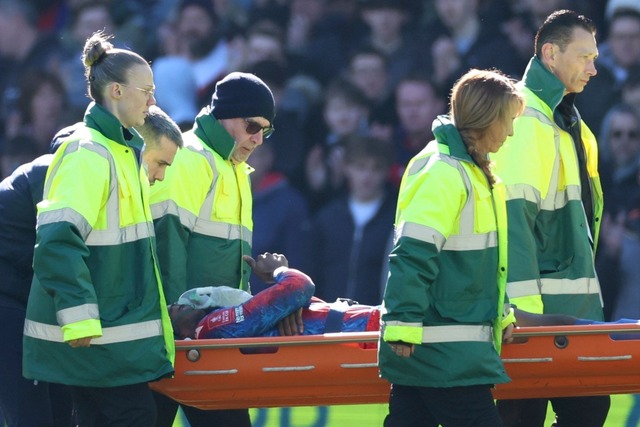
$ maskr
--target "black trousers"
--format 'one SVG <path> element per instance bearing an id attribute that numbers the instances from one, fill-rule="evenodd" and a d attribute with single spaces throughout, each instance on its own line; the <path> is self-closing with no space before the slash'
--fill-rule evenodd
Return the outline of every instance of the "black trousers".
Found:
<path id="1" fill-rule="evenodd" d="M 23 339 L 23 332 L 26 313 L 24 309 L 4 307 L 0 307 L 0 336 L 3 340 L 2 349 L 0 353 L 0 426 L 4 426 L 5 421 L 8 427 L 23 426 L 54 427 L 68 427 L 72 425 L 72 405 L 68 386 L 24 379 L 22 375 Z"/>
<path id="2" fill-rule="evenodd" d="M 154 427 L 156 420 L 156 405 L 151 391 L 146 383 L 104 388 L 71 386 L 71 394 L 78 427 Z"/>
<path id="3" fill-rule="evenodd" d="M 505 427 L 543 427 L 549 400 L 556 415 L 556 427 L 603 427 L 610 407 L 610 396 L 588 396 L 586 397 L 569 397 L 563 398 L 541 399 L 501 400 L 497 402 L 498 411 L 503 421 Z"/>
<path id="4" fill-rule="evenodd" d="M 446 388 L 440 388 L 405 386 L 393 384 L 391 390 L 389 405 L 389 413 L 384 422 L 384 427 L 436 427 L 440 425 L 444 427 L 501 427 L 502 423 L 495 406 L 490 385 L 465 386 Z"/>
<path id="5" fill-rule="evenodd" d="M 181 405 L 177 402 L 160 393 L 153 392 L 153 396 L 156 402 L 157 408 L 157 420 L 155 427 L 172 427 L 179 405 L 181 407 L 191 427 L 251 427 L 251 421 L 248 409 L 224 410 L 203 410 L 185 405 Z"/>

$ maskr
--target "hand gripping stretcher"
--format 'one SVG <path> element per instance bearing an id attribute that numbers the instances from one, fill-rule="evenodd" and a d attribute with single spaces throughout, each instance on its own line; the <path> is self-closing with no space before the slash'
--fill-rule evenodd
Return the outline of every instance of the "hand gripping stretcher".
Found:
<path id="1" fill-rule="evenodd" d="M 379 332 L 355 332 L 305 336 L 217 339 L 176 341 L 175 377 L 151 383 L 151 388 L 167 395 L 181 403 L 203 409 L 220 409 L 382 403 L 388 402 L 389 382 L 378 377 L 376 344 Z M 516 329 L 514 343 L 503 345 L 502 358 L 511 382 L 494 388 L 494 398 L 506 399 L 640 393 L 640 321 L 639 323 L 560 326 L 526 327 Z"/>

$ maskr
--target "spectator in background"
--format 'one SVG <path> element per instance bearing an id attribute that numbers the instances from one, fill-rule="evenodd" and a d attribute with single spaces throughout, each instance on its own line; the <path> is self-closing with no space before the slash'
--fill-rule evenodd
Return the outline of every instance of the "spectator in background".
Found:
<path id="1" fill-rule="evenodd" d="M 623 278 L 621 268 L 628 268 L 621 264 L 622 241 L 626 235 L 629 221 L 634 221 L 640 199 L 640 189 L 638 182 L 640 151 L 640 114 L 630 106 L 623 104 L 618 104 L 611 109 L 605 117 L 599 139 L 602 160 L 600 170 L 603 191 L 605 195 L 604 213 L 601 228 L 601 242 L 596 259 L 596 267 L 601 283 L 605 320 L 615 320 L 613 311 L 622 286 L 630 280 Z"/>
<path id="2" fill-rule="evenodd" d="M 287 53 L 290 57 L 290 63 L 294 70 L 310 75 L 320 82 L 325 85 L 338 74 L 346 65 L 346 55 L 352 42 L 351 30 L 354 26 L 344 14 L 329 9 L 329 2 L 325 0 L 291 0 L 288 11 L 288 17 L 285 24 Z"/>
<path id="3" fill-rule="evenodd" d="M 361 43 L 366 46 L 371 46 L 384 55 L 387 63 L 388 85 L 387 90 L 394 88 L 398 83 L 409 71 L 418 67 L 422 56 L 419 41 L 413 27 L 409 25 L 417 17 L 409 15 L 412 10 L 407 0 L 359 0 L 359 6 L 362 19 L 366 24 L 368 31 Z"/>
<path id="4" fill-rule="evenodd" d="M 390 83 L 387 58 L 375 48 L 369 46 L 356 49 L 349 58 L 348 66 L 345 72 L 345 77 L 359 88 L 367 97 L 370 107 L 369 123 L 385 129 L 376 129 L 376 135 L 385 139 L 390 137 L 392 128 L 395 123 L 394 100 L 392 94 L 392 87 Z"/>
<path id="5" fill-rule="evenodd" d="M 250 68 L 255 64 L 262 61 L 269 60 L 285 65 L 289 64 L 288 63 L 283 29 L 274 21 L 265 19 L 258 22 L 247 29 L 245 45 L 244 60 L 242 66 L 245 71 Z"/>
<path id="6" fill-rule="evenodd" d="M 394 130 L 393 139 L 395 150 L 395 161 L 391 169 L 390 179 L 398 188 L 406 166 L 411 158 L 413 157 L 433 139 L 432 126 L 433 122 L 437 116 L 446 112 L 446 101 L 436 84 L 421 73 L 414 73 L 408 75 L 401 80 L 395 90 L 395 102 L 398 124 Z"/>
<path id="7" fill-rule="evenodd" d="M 5 58 L 5 67 L 0 75 L 0 135 L 4 135 L 5 130 L 1 128 L 12 112 L 16 112 L 21 94 L 19 82 L 30 70 L 42 70 L 56 73 L 62 56 L 60 46 L 54 34 L 40 33 L 37 27 L 37 12 L 29 2 L 21 0 L 0 0 L 0 56 Z"/>
<path id="8" fill-rule="evenodd" d="M 174 21 L 166 23 L 159 31 L 159 45 L 164 48 L 164 55 L 160 56 L 153 65 L 153 72 L 163 76 L 167 76 L 167 80 L 156 78 L 156 85 L 160 91 L 167 91 L 172 90 L 176 73 L 171 67 L 178 62 L 161 60 L 169 57 L 176 56 L 187 60 L 192 68 L 192 74 L 196 84 L 196 105 L 203 105 L 209 102 L 213 93 L 216 82 L 228 72 L 230 50 L 227 42 L 218 26 L 219 21 L 212 4 L 212 0 L 181 0 L 178 6 Z M 169 71 L 160 70 L 159 67 L 168 67 Z M 180 72 L 185 72 L 180 62 Z"/>
<path id="9" fill-rule="evenodd" d="M 488 27 L 480 19 L 479 8 L 480 0 L 435 0 L 434 4 L 437 18 L 429 32 L 428 49 L 430 53 L 430 66 L 433 73 L 433 79 L 442 88 L 449 88 L 465 72 L 471 68 L 497 68 L 512 76 L 520 76 L 523 70 L 514 49 L 495 28 Z"/>
<path id="10" fill-rule="evenodd" d="M 625 104 L 617 104 L 609 110 L 604 119 L 598 142 L 601 161 L 599 166 L 603 191 L 606 196 L 604 210 L 614 216 L 621 211 L 628 211 L 627 203 L 631 202 L 632 196 L 637 190 L 638 159 L 640 158 L 640 114 L 632 107 Z"/>
<path id="11" fill-rule="evenodd" d="M 42 70 L 34 69 L 23 76 L 19 84 L 21 96 L 18 100 L 17 108 L 8 118 L 6 122 L 6 137 L 10 138 L 20 135 L 30 136 L 35 144 L 35 155 L 27 160 L 30 161 L 39 156 L 48 152 L 50 141 L 59 129 L 76 121 L 81 118 L 80 112 L 74 117 L 68 110 L 68 106 L 65 89 L 57 74 L 52 73 Z"/>
<path id="12" fill-rule="evenodd" d="M 110 9 L 108 0 L 98 0 L 94 1 L 80 1 L 70 8 L 70 22 L 62 34 L 62 44 L 64 51 L 64 58 L 61 63 L 59 75 L 65 86 L 70 107 L 77 111 L 79 115 L 84 112 L 88 100 L 86 92 L 86 83 L 84 79 L 84 68 L 78 60 L 82 53 L 84 43 L 94 32 L 102 30 L 110 34 L 116 33 L 116 27 Z"/>
<path id="13" fill-rule="evenodd" d="M 636 8 L 620 7 L 612 10 L 608 20 L 609 27 L 606 39 L 599 48 L 598 67 L 598 78 L 591 84 L 586 87 L 583 93 L 576 103 L 584 120 L 591 124 L 595 130 L 599 128 L 607 111 L 620 101 L 622 89 L 631 69 L 635 67 L 640 67 L 640 5 Z"/>
<path id="14" fill-rule="evenodd" d="M 603 222 L 603 238 L 613 249 L 613 257 L 608 260 L 607 264 L 600 273 L 606 275 L 603 279 L 603 288 L 613 280 L 617 280 L 615 292 L 611 300 L 605 300 L 605 310 L 609 302 L 610 319 L 618 319 L 623 317 L 633 319 L 640 319 L 640 262 L 640 213 L 640 173 L 636 177 L 636 190 L 629 196 L 631 200 L 629 210 L 623 214 L 625 219 L 614 225 L 614 229 L 606 229 Z M 626 427 L 636 427 L 640 419 L 640 394 L 632 395 L 633 403 L 625 424 Z M 640 170 L 640 166 L 636 170 Z"/>
<path id="15" fill-rule="evenodd" d="M 568 4 L 571 0 L 521 0 L 512 4 L 512 15 L 503 22 L 500 26 L 501 32 L 507 37 L 519 64 L 519 68 L 524 71 L 526 65 L 533 54 L 533 46 L 536 30 L 553 11 L 562 9 L 569 8 Z M 495 14 L 495 8 L 501 6 L 494 2 L 491 9 L 485 9 L 485 14 Z"/>
<path id="16" fill-rule="evenodd" d="M 622 92 L 622 102 L 633 107 L 640 115 L 640 65 L 631 69 L 629 73 L 628 77 L 623 85 Z"/>
<path id="17" fill-rule="evenodd" d="M 598 64 L 607 69 L 611 72 L 615 79 L 616 87 L 620 88 L 628 76 L 630 69 L 635 66 L 640 66 L 640 4 L 635 8 L 621 6 L 613 11 L 608 23 L 608 32 L 606 40 L 600 46 L 599 51 Z"/>
<path id="18" fill-rule="evenodd" d="M 193 122 L 193 117 L 198 113 L 197 102 L 197 86 L 191 63 L 185 58 L 177 56 L 167 56 L 159 59 L 153 62 L 152 67 L 154 71 L 154 78 L 156 82 L 164 82 L 157 86 L 155 95 L 159 106 L 178 124 L 182 131 L 186 131 L 192 128 Z"/>
<path id="19" fill-rule="evenodd" d="M 324 93 L 324 98 L 322 108 L 322 120 L 317 119 L 316 123 L 322 121 L 323 128 L 311 133 L 321 137 L 313 142 L 306 159 L 305 175 L 306 181 L 305 194 L 310 204 L 310 210 L 314 212 L 332 198 L 344 191 L 344 148 L 341 142 L 350 135 L 364 135 L 368 133 L 368 122 L 370 111 L 369 104 L 365 95 L 359 88 L 347 80 L 338 77 L 329 84 Z"/>
<path id="20" fill-rule="evenodd" d="M 290 264 L 295 267 L 305 265 L 306 260 L 305 255 L 308 244 L 303 240 L 303 229 L 307 224 L 309 217 L 307 203 L 301 192 L 294 188 L 283 173 L 273 168 L 276 163 L 275 142 L 270 139 L 265 141 L 252 153 L 251 162 L 254 172 L 250 175 L 253 198 L 253 234 L 252 251 L 256 258 L 258 254 L 270 251 L 277 253 L 286 254 Z M 253 273 L 250 280 L 252 293 L 256 294 L 268 286 L 259 276 Z"/>
<path id="21" fill-rule="evenodd" d="M 326 301 L 335 301 L 338 297 L 350 298 L 362 304 L 374 305 L 382 303 L 382 273 L 387 255 L 389 237 L 392 233 L 396 202 L 396 192 L 390 189 L 387 178 L 393 157 L 393 147 L 389 141 L 367 136 L 353 135 L 345 139 L 344 148 L 345 175 L 347 192 L 332 200 L 316 214 L 311 222 L 309 245 L 311 252 L 309 259 L 310 264 L 304 267 L 316 281 L 316 296 Z"/>

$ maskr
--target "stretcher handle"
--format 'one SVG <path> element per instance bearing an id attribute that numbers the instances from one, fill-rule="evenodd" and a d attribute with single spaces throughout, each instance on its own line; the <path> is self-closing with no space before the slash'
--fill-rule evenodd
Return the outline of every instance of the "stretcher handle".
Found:
<path id="1" fill-rule="evenodd" d="M 559 335 L 589 335 L 602 334 L 625 333 L 636 333 L 640 334 L 640 322 L 636 323 L 614 324 L 573 325 L 550 326 L 516 327 L 513 332 L 514 338 L 519 337 L 552 336 Z"/>
<path id="2" fill-rule="evenodd" d="M 222 339 L 176 340 L 176 350 L 228 348 L 249 348 L 262 347 L 285 346 L 317 345 L 343 343 L 377 343 L 379 339 L 379 332 L 374 331 L 370 332 L 351 332 L 329 333 L 318 335 L 314 335 L 279 337 L 228 338 Z"/>

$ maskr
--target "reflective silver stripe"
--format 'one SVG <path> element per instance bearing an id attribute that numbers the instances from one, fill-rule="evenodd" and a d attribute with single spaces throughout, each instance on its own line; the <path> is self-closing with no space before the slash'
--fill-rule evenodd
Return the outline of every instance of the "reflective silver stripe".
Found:
<path id="1" fill-rule="evenodd" d="M 539 190 L 530 185 L 526 184 L 515 184 L 506 186 L 506 196 L 507 200 L 519 199 L 523 199 L 527 201 L 531 202 L 537 205 L 541 205 L 541 196 Z"/>
<path id="2" fill-rule="evenodd" d="M 417 159 L 416 161 L 412 163 L 408 172 L 408 175 L 412 175 L 418 172 L 431 162 L 435 162 L 436 160 L 440 159 L 440 155 L 436 154 L 435 154 L 428 157 L 425 157 Z"/>
<path id="3" fill-rule="evenodd" d="M 162 325 L 161 320 L 148 321 L 107 328 L 102 329 L 103 337 L 91 339 L 91 345 L 101 345 L 132 341 L 158 336 L 162 336 Z M 57 325 L 50 325 L 26 319 L 24 330 L 24 335 L 32 338 L 55 342 L 64 342 L 62 328 Z"/>
<path id="4" fill-rule="evenodd" d="M 507 283 L 507 293 L 510 298 L 516 298 L 540 295 L 575 295 L 596 294 L 600 294 L 600 287 L 597 278 L 561 279 L 557 279 L 543 278 L 545 279 L 514 282 Z"/>
<path id="5" fill-rule="evenodd" d="M 491 232 L 482 234 L 457 235 L 453 235 L 448 238 L 443 249 L 453 251 L 458 251 L 479 250 L 493 247 L 497 247 L 498 243 L 497 234 L 496 230 Z"/>
<path id="6" fill-rule="evenodd" d="M 213 178 L 208 192 L 200 212 L 198 213 L 199 218 L 210 219 L 212 216 L 214 201 L 219 174 L 215 161 L 213 153 L 204 148 L 201 150 L 195 150 L 206 158 L 211 168 L 213 174 Z"/>
<path id="7" fill-rule="evenodd" d="M 80 148 L 96 153 L 104 158 L 109 162 L 110 168 L 109 194 L 106 203 L 107 228 L 103 230 L 97 230 L 92 228 L 81 215 L 71 208 L 64 208 L 59 210 L 44 212 L 38 216 L 38 225 L 55 222 L 66 221 L 70 222 L 78 228 L 83 238 L 88 246 L 106 246 L 132 242 L 154 236 L 154 229 L 148 221 L 121 228 L 120 224 L 118 179 L 116 167 L 114 158 L 107 148 L 100 144 L 84 140 L 69 142 L 65 149 L 65 154 L 76 151 Z M 45 198 L 47 199 L 52 179 L 48 179 L 46 187 Z M 52 170 L 50 177 L 54 176 L 62 162 L 58 162 Z"/>
<path id="8" fill-rule="evenodd" d="M 600 294 L 600 288 L 598 280 L 595 278 L 563 279 L 551 279 L 547 278 L 541 279 L 542 287 L 542 293 L 549 295 L 557 295 L 592 294 Z"/>
<path id="9" fill-rule="evenodd" d="M 481 342 L 493 342 L 492 326 L 482 325 L 446 325 L 444 326 L 429 326 L 423 327 L 422 343 L 428 344 L 466 341 Z"/>
<path id="10" fill-rule="evenodd" d="M 464 182 L 467 193 L 467 199 L 460 215 L 460 227 L 459 234 L 452 235 L 447 239 L 436 229 L 415 223 L 402 223 L 395 229 L 395 243 L 402 236 L 411 237 L 425 242 L 434 244 L 439 251 L 443 249 L 455 251 L 461 251 L 483 249 L 497 246 L 497 232 L 493 231 L 485 234 L 474 234 L 474 222 L 475 202 L 472 196 L 473 188 L 469 177 L 461 162 L 446 155 L 435 154 L 427 158 L 417 160 L 410 168 L 409 174 L 414 174 L 429 164 L 439 160 L 457 169 Z"/>
<path id="11" fill-rule="evenodd" d="M 84 217 L 72 208 L 64 208 L 56 210 L 42 212 L 37 215 L 37 224 L 36 228 L 46 224 L 61 222 L 68 222 L 74 225 L 78 230 L 83 240 L 86 240 L 91 231 L 91 227 Z"/>
<path id="12" fill-rule="evenodd" d="M 509 298 L 517 298 L 530 296 L 537 295 L 541 295 L 539 281 L 534 279 L 535 280 L 531 280 L 512 282 L 508 282 L 506 285 L 506 292 Z"/>
<path id="13" fill-rule="evenodd" d="M 461 162 L 448 156 L 442 156 L 441 160 L 458 170 L 464 182 L 467 195 L 467 200 L 460 213 L 459 228 L 459 234 L 462 235 L 469 236 L 474 234 L 474 223 L 475 201 L 473 196 L 473 188 L 469 177 Z M 445 242 L 445 248 L 447 248 L 447 244 Z"/>
<path id="14" fill-rule="evenodd" d="M 429 243 L 434 244 L 439 251 L 444 245 L 445 240 L 444 236 L 439 231 L 434 228 L 411 222 L 402 222 L 396 227 L 395 234 L 395 243 L 402 237 L 409 237 Z"/>
<path id="15" fill-rule="evenodd" d="M 61 310 L 56 313 L 57 322 L 61 325 L 65 325 L 89 319 L 99 319 L 99 310 L 97 304 L 86 304 Z"/>
<path id="16" fill-rule="evenodd" d="M 86 242 L 87 245 L 101 246 L 116 245 L 132 242 L 154 236 L 154 229 L 148 223 L 144 222 L 117 229 L 95 230 L 87 237 Z"/>
<path id="17" fill-rule="evenodd" d="M 209 236 L 223 238 L 223 239 L 232 240 L 242 239 L 251 244 L 252 232 L 245 227 L 240 225 L 235 225 L 221 222 L 206 220 L 202 218 L 198 218 L 193 231 L 197 233 Z"/>
<path id="18" fill-rule="evenodd" d="M 151 205 L 152 218 L 157 219 L 169 215 L 173 215 L 178 217 L 182 225 L 191 231 L 194 229 L 197 219 L 196 215 L 186 209 L 179 207 L 174 200 L 166 200 L 161 202 Z"/>

